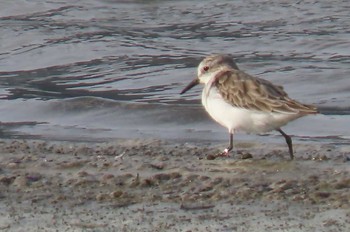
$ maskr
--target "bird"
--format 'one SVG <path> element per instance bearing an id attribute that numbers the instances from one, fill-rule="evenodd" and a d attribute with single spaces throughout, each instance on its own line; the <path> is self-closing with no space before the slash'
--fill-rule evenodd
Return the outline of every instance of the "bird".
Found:
<path id="1" fill-rule="evenodd" d="M 192 81 L 181 91 L 181 95 L 199 84 L 204 84 L 201 99 L 202 104 L 210 116 L 217 122 L 228 129 L 229 135 L 229 146 L 221 152 L 213 157 L 227 157 L 233 148 L 233 136 L 236 131 L 242 131 L 259 134 L 275 130 L 279 132 L 285 139 L 288 146 L 290 158 L 294 159 L 292 140 L 281 128 L 289 122 L 304 116 L 318 113 L 317 107 L 313 105 L 304 104 L 290 98 L 284 90 L 282 86 L 276 85 L 267 80 L 253 76 L 239 69 L 232 56 L 227 54 L 215 54 L 205 57 L 199 64 L 197 70 L 197 77 Z"/>

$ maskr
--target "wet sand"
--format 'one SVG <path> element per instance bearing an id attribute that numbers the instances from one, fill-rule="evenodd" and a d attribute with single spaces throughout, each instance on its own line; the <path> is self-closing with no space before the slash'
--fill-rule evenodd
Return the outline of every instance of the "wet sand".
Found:
<path id="1" fill-rule="evenodd" d="M 248 142 L 235 143 L 235 151 L 231 157 L 207 160 L 206 156 L 220 151 L 226 144 L 204 144 L 184 143 L 155 140 L 120 140 L 108 143 L 81 143 L 33 140 L 0 140 L 0 208 L 0 230 L 5 231 L 350 231 L 350 147 L 325 144 L 294 144 L 296 160 L 290 162 L 287 147 L 283 144 L 264 144 Z M 242 159 L 251 155 L 252 159 Z"/>

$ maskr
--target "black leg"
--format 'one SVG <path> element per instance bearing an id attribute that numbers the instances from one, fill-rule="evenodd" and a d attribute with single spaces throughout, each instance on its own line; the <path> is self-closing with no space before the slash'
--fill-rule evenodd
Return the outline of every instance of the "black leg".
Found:
<path id="1" fill-rule="evenodd" d="M 280 128 L 276 130 L 281 133 L 284 137 L 289 149 L 290 157 L 293 161 L 294 157 L 293 153 L 292 140 L 290 136 L 289 136 L 285 133 L 284 133 Z"/>
<path id="2" fill-rule="evenodd" d="M 212 160 L 217 158 L 218 157 L 227 157 L 229 156 L 229 152 L 233 149 L 233 133 L 230 133 L 230 142 L 228 147 L 222 152 L 215 155 L 209 155 L 208 154 L 207 159 Z"/>
<path id="3" fill-rule="evenodd" d="M 233 148 L 233 135 L 234 134 L 230 133 L 230 141 L 229 145 L 224 151 L 224 152 L 229 153 Z"/>

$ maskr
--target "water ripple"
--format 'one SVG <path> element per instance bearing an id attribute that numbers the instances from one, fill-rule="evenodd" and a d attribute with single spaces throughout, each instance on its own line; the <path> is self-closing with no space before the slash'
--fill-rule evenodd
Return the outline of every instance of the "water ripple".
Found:
<path id="1" fill-rule="evenodd" d="M 57 1 L 46 1 L 42 2 L 13 0 L 0 2 L 0 31 L 1 35 L 0 56 L 0 93 L 2 108 L 13 110 L 12 105 L 20 101 L 31 101 L 31 107 L 39 107 L 49 101 L 66 101 L 77 98 L 99 98 L 118 102 L 123 101 L 133 104 L 139 103 L 192 106 L 199 105 L 200 88 L 194 88 L 186 97 L 178 95 L 181 90 L 196 74 L 196 67 L 203 57 L 212 53 L 232 53 L 241 69 L 284 86 L 293 98 L 333 109 L 348 109 L 350 100 L 348 79 L 350 72 L 349 66 L 350 54 L 350 18 L 348 2 L 343 0 L 316 0 L 292 2 L 285 0 L 219 1 L 110 1 L 77 0 L 73 2 Z M 0 121 L 6 122 L 14 116 L 9 113 L 1 116 Z M 23 106 L 19 114 L 26 115 L 30 109 Z M 327 110 L 336 114 L 339 111 Z"/>

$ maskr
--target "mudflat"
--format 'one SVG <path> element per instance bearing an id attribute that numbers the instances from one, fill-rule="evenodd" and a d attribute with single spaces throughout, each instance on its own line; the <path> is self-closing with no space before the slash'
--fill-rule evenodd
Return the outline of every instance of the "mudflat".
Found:
<path id="1" fill-rule="evenodd" d="M 137 140 L 133 139 L 104 143 L 90 143 L 30 140 L 0 140 L 0 230 L 5 231 L 350 231 L 350 147 L 325 144 L 294 144 L 296 160 L 290 161 L 285 144 L 263 144 L 251 142 L 237 142 L 231 157 L 208 160 L 207 156 L 220 151 L 223 145 L 210 145 L 202 143 L 185 143 L 157 140 Z"/>

